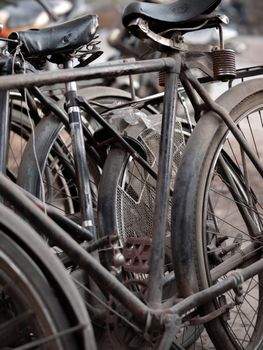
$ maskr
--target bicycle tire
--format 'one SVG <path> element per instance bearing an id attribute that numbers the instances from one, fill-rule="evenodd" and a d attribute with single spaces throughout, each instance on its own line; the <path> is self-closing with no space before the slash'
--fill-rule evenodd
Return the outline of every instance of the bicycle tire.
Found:
<path id="1" fill-rule="evenodd" d="M 246 216 L 242 213 L 246 210 L 249 217 L 257 227 L 261 227 L 260 192 L 260 183 L 261 177 L 244 156 L 228 128 L 214 112 L 209 112 L 202 117 L 188 143 L 176 179 L 172 213 L 172 244 L 174 268 L 182 298 L 209 286 L 228 275 L 237 268 L 242 268 L 242 263 L 237 264 L 232 271 L 229 258 L 235 259 L 239 250 L 253 241 L 251 234 L 252 230 L 248 226 Z M 235 304 L 228 314 L 207 323 L 206 329 L 216 349 L 255 349 L 262 344 L 262 331 L 263 327 L 262 308 L 262 273 L 244 284 L 244 301 L 239 305 Z M 261 113 L 263 93 L 263 79 L 255 79 L 239 84 L 222 95 L 217 102 L 226 109 L 258 156 L 262 146 L 257 142 L 262 125 L 261 120 Z M 200 308 L 200 313 L 206 314 L 234 301 L 234 295 L 230 292 Z M 255 249 L 254 259 L 259 259 Z M 254 260 L 246 260 L 247 265 Z M 252 134 L 256 129 L 258 134 Z M 226 270 L 219 270 L 226 266 Z"/>
<path id="2" fill-rule="evenodd" d="M 81 299 L 68 275 L 60 263 L 31 227 L 5 206 L 1 205 L 0 210 L 0 235 L 1 239 L 0 258 L 1 314 L 0 320 L 1 326 L 0 338 L 2 347 L 7 348 L 25 346 L 31 346 L 57 350 L 68 349 L 96 349 L 92 328 L 89 318 Z"/>

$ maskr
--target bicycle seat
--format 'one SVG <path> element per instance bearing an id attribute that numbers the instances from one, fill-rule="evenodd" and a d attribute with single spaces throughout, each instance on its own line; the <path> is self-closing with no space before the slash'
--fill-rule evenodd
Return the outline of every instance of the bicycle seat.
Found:
<path id="1" fill-rule="evenodd" d="M 175 27 L 176 28 L 193 27 L 199 24 L 200 20 L 198 16 L 210 13 L 220 4 L 221 0 L 178 0 L 169 4 L 163 4 L 139 2 L 135 2 L 128 5 L 125 10 L 122 18 L 124 26 L 128 27 L 129 23 L 133 20 L 140 17 L 151 23 L 153 27 L 157 29 L 159 32 L 163 30 Z M 196 23 L 194 20 L 196 17 Z"/>
<path id="2" fill-rule="evenodd" d="M 9 52 L 12 53 L 16 48 L 20 44 L 21 51 L 25 58 L 42 56 L 46 57 L 50 55 L 54 57 L 58 55 L 70 53 L 76 49 L 90 42 L 95 37 L 98 26 L 98 19 L 96 15 L 86 15 L 70 21 L 60 24 L 41 29 L 35 30 L 13 32 L 9 35 L 9 39 L 17 40 L 19 43 L 9 42 L 8 47 Z"/>

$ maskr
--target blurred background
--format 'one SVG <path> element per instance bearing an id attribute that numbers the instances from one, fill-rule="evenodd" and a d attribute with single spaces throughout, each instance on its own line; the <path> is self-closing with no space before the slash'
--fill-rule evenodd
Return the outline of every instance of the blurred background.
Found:
<path id="1" fill-rule="evenodd" d="M 108 44 L 108 39 L 112 31 L 117 28 L 122 28 L 121 20 L 123 11 L 126 5 L 133 0 L 0 0 L 0 24 L 3 24 L 2 36 L 8 36 L 11 31 L 22 30 L 30 28 L 38 28 L 46 26 L 52 22 L 47 14 L 43 9 L 43 5 L 48 7 L 56 18 L 54 19 L 61 22 L 75 17 L 82 14 L 94 13 L 98 14 L 101 33 L 102 50 L 106 51 L 104 59 L 113 54 L 112 49 Z M 224 29 L 224 37 L 229 48 L 233 48 L 239 55 L 239 66 L 258 64 L 262 64 L 261 57 L 263 46 L 262 33 L 263 35 L 263 0 L 222 0 L 221 4 L 215 12 L 227 14 L 231 22 Z M 218 42 L 218 35 L 215 30 L 204 30 L 202 31 L 193 33 L 188 38 L 192 43 L 203 44 L 213 44 Z M 144 0 L 149 2 L 167 3 L 177 1 L 175 0 Z"/>
<path id="2" fill-rule="evenodd" d="M 263 13 L 263 0 L 223 0 L 219 8 L 219 9 L 228 15 L 231 19 L 231 25 L 239 30 L 243 34 L 263 34 L 263 23 L 262 19 Z M 64 3 L 70 2 L 87 5 L 88 9 L 98 12 L 101 16 L 101 26 L 115 27 L 121 23 L 121 14 L 124 6 L 130 2 L 129 0 L 45 0 L 44 3 L 46 2 L 51 8 L 59 2 Z M 0 9 L 8 6 L 24 4 L 32 2 L 32 0 L 0 0 Z M 167 3 L 175 1 L 176 0 L 152 0 L 152 2 Z"/>
<path id="3" fill-rule="evenodd" d="M 230 17 L 230 25 L 238 29 L 240 33 L 245 34 L 263 34 L 263 23 L 262 19 L 263 15 L 263 0 L 223 0 L 219 8 L 219 9 Z M 121 11 L 125 5 L 132 1 L 126 0 L 89 0 L 85 2 L 95 9 L 97 9 L 102 15 L 102 25 L 113 26 L 118 25 L 120 18 L 116 17 L 116 13 L 121 13 Z M 167 0 L 160 0 L 159 3 L 166 3 L 175 1 Z"/>
<path id="4" fill-rule="evenodd" d="M 263 0 L 222 0 L 221 4 L 216 11 L 226 14 L 230 20 L 229 25 L 224 28 L 224 35 L 229 47 L 234 49 L 239 55 L 237 59 L 239 67 L 244 67 L 250 65 L 262 65 L 263 35 Z M 125 6 L 133 0 L 87 0 L 86 2 L 92 10 L 99 14 L 100 27 L 104 30 L 111 30 L 117 27 L 122 27 L 121 20 L 122 13 Z M 202 42 L 214 42 L 216 37 L 215 32 L 202 31 L 200 32 L 193 33 L 192 40 L 198 40 Z M 175 1 L 176 0 L 152 0 L 152 2 L 167 3 Z"/>

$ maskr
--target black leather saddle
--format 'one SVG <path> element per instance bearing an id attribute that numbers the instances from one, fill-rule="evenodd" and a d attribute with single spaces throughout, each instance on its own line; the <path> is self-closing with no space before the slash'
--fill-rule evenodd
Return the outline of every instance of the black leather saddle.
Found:
<path id="1" fill-rule="evenodd" d="M 76 49 L 90 42 L 95 37 L 98 27 L 98 17 L 95 15 L 86 15 L 61 24 L 37 30 L 34 29 L 26 31 L 14 32 L 10 34 L 9 39 L 17 40 L 19 43 L 11 42 L 8 43 L 8 49 L 10 53 L 13 53 L 19 44 L 21 51 L 25 58 L 32 57 L 46 57 L 50 55 L 54 57 L 73 52 Z"/>
<path id="2" fill-rule="evenodd" d="M 220 4 L 221 0 L 178 0 L 169 4 L 161 4 L 141 2 L 135 2 L 128 5 L 125 10 L 122 18 L 124 26 L 128 27 L 131 21 L 140 17 L 146 20 L 150 23 L 151 27 L 156 31 L 160 32 L 167 29 L 174 28 L 182 28 L 198 26 L 200 23 L 199 15 L 209 14 Z"/>

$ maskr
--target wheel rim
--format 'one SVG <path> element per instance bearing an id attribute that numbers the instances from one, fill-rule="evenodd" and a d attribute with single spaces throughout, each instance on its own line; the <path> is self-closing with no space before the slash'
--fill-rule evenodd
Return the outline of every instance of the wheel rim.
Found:
<path id="1" fill-rule="evenodd" d="M 252 229 L 257 230 L 259 234 L 262 230 L 262 220 L 263 208 L 260 188 L 261 178 L 247 157 L 240 149 L 232 134 L 228 133 L 221 148 L 217 151 L 217 156 L 212 167 L 214 171 L 212 177 L 208 179 L 203 221 L 205 226 L 202 231 L 207 233 L 202 247 L 205 257 L 206 276 L 200 276 L 203 287 L 225 278 L 236 269 L 244 267 L 255 259 L 261 258 L 259 254 L 254 254 L 254 258 L 249 259 L 245 258 L 246 263 L 234 263 L 234 269 L 229 264 L 239 257 L 240 248 L 247 258 L 249 248 L 253 242 L 257 242 L 257 238 L 252 238 Z M 229 320 L 220 320 L 229 338 L 237 349 L 253 349 L 258 342 L 259 333 L 257 330 L 261 328 L 262 322 L 260 315 L 262 299 L 262 276 L 258 275 L 243 284 L 244 294 L 244 301 L 237 305 L 233 291 L 229 292 L 216 301 L 216 307 L 231 303 L 236 305 L 229 311 Z M 239 128 L 260 160 L 263 154 L 260 145 L 260 133 L 262 129 L 262 105 L 244 113 L 238 121 Z M 249 223 L 250 219 L 253 223 Z M 259 245 L 256 249 L 260 249 Z"/>

